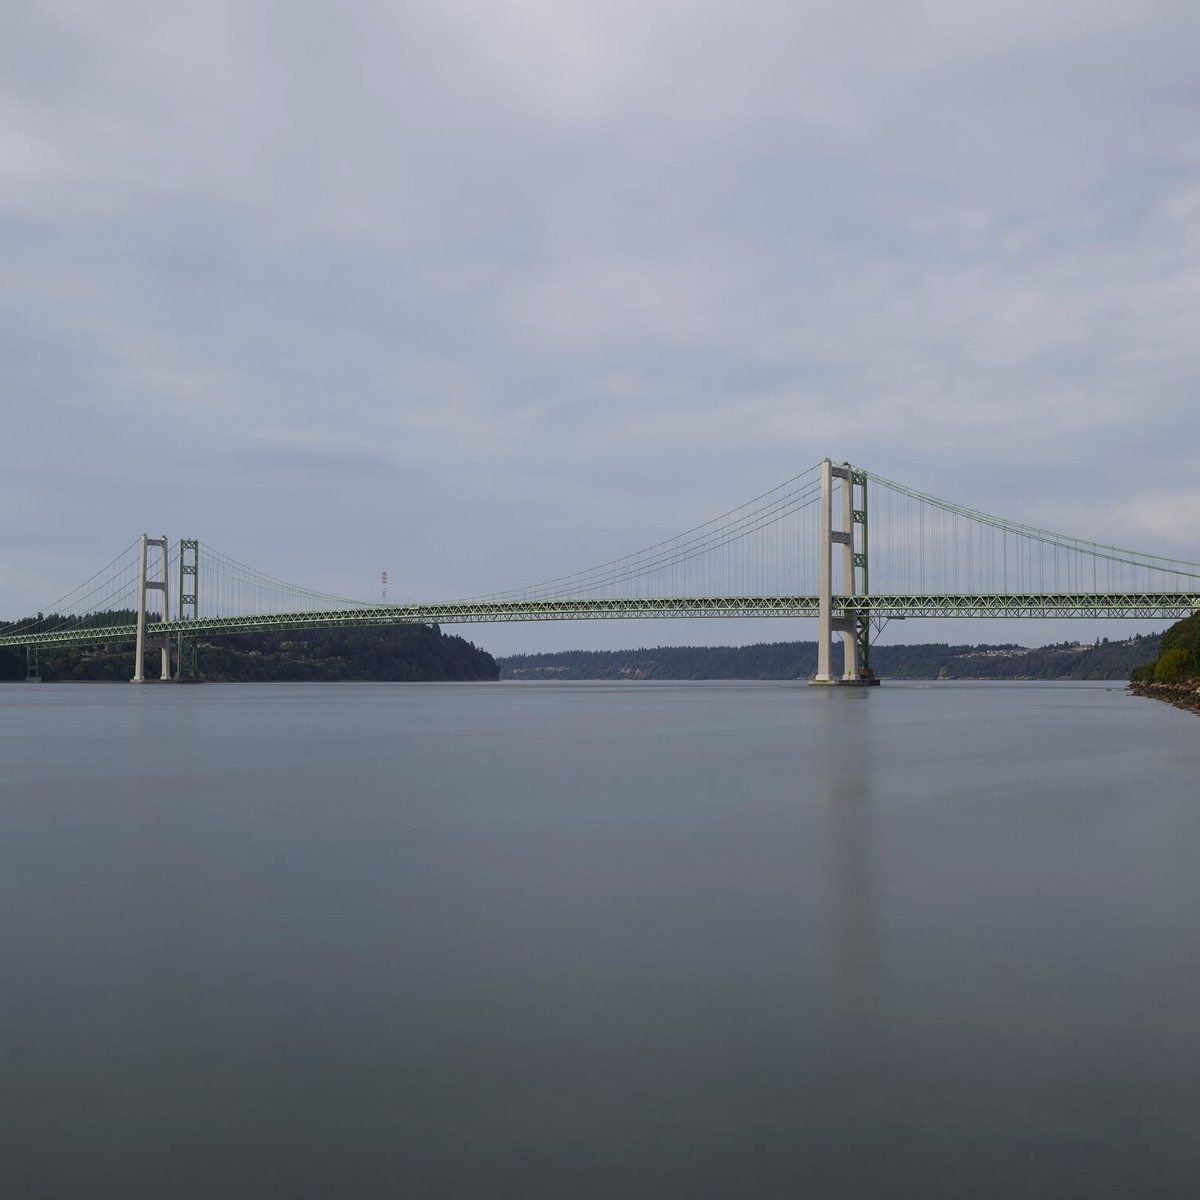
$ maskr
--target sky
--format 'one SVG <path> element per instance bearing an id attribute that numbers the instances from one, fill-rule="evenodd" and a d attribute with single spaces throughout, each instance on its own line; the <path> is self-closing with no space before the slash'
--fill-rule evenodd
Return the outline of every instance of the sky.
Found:
<path id="1" fill-rule="evenodd" d="M 1200 74 L 1200 6 L 1170 2 L 931 2 L 619 0 L 39 2 L 0 9 L 0 427 L 7 452 L 0 482 L 0 615 L 32 612 L 84 579 L 144 530 L 199 538 L 270 573 L 337 594 L 374 596 L 386 568 L 393 598 L 437 600 L 519 586 L 610 559 L 698 524 L 831 455 L 971 507 L 1117 544 L 1200 559 Z M 813 638 L 813 621 L 485 625 L 460 631 L 492 651 Z M 1125 623 L 905 623 L 893 640 L 1044 641 L 1154 629 Z"/>

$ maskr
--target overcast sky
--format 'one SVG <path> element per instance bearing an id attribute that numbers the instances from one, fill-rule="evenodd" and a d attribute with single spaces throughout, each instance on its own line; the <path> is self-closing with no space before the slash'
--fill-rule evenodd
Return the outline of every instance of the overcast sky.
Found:
<path id="1" fill-rule="evenodd" d="M 275 574 L 342 594 L 373 595 L 386 567 L 395 597 L 435 599 L 521 585 L 599 562 L 693 526 L 831 454 L 961 503 L 1082 535 L 1200 558 L 1200 74 L 1200 5 L 1146 1 L 838 3 L 615 0 L 64 2 L 42 0 L 0 9 L 0 254 L 3 351 L 0 614 L 33 611 L 89 575 L 144 529 L 200 538 Z M 464 631 L 491 650 L 815 636 L 812 622 L 497 626 Z M 902 640 L 1025 640 L 1131 631 L 1128 625 L 909 624 Z"/>

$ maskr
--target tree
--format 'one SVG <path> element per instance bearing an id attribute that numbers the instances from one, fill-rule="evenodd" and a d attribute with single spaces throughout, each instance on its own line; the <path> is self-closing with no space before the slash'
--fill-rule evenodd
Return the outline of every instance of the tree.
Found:
<path id="1" fill-rule="evenodd" d="M 1161 654 L 1155 666 L 1154 673 L 1154 682 L 1159 683 L 1175 683 L 1180 681 L 1187 673 L 1190 662 L 1190 655 L 1184 647 L 1176 646 Z"/>

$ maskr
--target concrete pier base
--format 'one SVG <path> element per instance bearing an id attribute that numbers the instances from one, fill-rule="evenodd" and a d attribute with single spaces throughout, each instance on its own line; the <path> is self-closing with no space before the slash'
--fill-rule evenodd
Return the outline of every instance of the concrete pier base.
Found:
<path id="1" fill-rule="evenodd" d="M 828 687 L 864 687 L 879 686 L 881 682 L 878 677 L 872 675 L 868 677 L 848 678 L 837 677 L 833 678 L 823 678 L 811 677 L 808 682 L 809 686 Z"/>

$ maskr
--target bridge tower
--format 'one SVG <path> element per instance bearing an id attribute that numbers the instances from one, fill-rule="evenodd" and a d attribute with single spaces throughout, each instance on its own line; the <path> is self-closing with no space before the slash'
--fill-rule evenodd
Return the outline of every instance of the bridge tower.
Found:
<path id="1" fill-rule="evenodd" d="M 148 648 L 161 650 L 161 681 L 171 680 L 170 661 L 170 638 L 166 636 L 152 639 L 148 642 L 146 636 L 147 591 L 162 592 L 161 620 L 169 621 L 169 576 L 168 572 L 169 542 L 165 534 L 160 538 L 151 538 L 144 534 L 140 538 L 140 565 L 138 573 L 136 641 L 134 673 L 130 682 L 137 684 L 144 683 L 144 651 Z M 160 551 L 158 558 L 158 579 L 150 579 L 148 575 L 149 547 L 157 547 Z"/>
<path id="2" fill-rule="evenodd" d="M 869 666 L 870 622 L 868 613 L 847 612 L 843 603 L 840 616 L 835 616 L 834 575 L 834 546 L 841 547 L 841 598 L 867 594 L 869 581 L 868 568 L 867 475 L 846 463 L 836 466 L 827 458 L 821 464 L 821 485 L 818 538 L 819 572 L 818 670 L 809 683 L 824 686 L 871 686 L 879 683 Z M 844 650 L 843 672 L 839 677 L 832 670 L 834 632 L 841 632 Z M 840 482 L 840 529 L 833 528 L 834 478 Z"/>
<path id="3" fill-rule="evenodd" d="M 183 538 L 179 544 L 178 577 L 178 618 L 180 622 L 197 620 L 198 613 L 199 575 L 199 540 Z M 175 682 L 196 682 L 198 678 L 198 654 L 196 637 L 186 637 L 181 627 L 177 636 Z"/>

